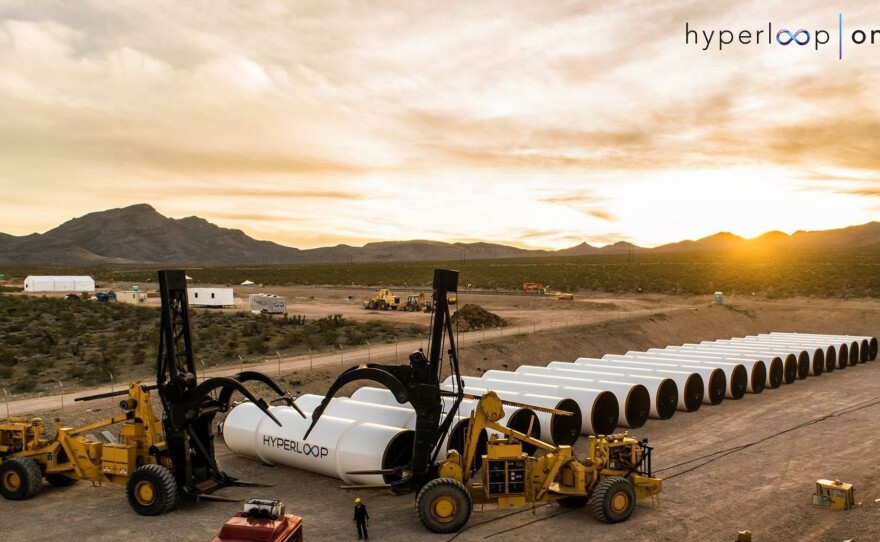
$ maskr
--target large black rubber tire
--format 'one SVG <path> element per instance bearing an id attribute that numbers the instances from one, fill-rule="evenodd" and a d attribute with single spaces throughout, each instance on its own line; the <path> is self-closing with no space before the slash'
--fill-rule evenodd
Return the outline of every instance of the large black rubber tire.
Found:
<path id="1" fill-rule="evenodd" d="M 26 500 L 37 494 L 41 488 L 42 474 L 38 465 L 32 458 L 14 457 L 3 461 L 0 465 L 0 493 L 8 500 Z"/>
<path id="2" fill-rule="evenodd" d="M 46 479 L 49 484 L 55 487 L 67 487 L 72 485 L 78 482 L 78 479 L 70 477 L 65 475 L 59 474 L 47 474 Z"/>
<path id="3" fill-rule="evenodd" d="M 388 303 L 384 300 L 380 300 L 378 303 L 377 308 L 380 310 L 387 310 L 388 308 Z"/>
<path id="4" fill-rule="evenodd" d="M 157 464 L 149 464 L 138 467 L 129 478 L 126 487 L 126 494 L 131 508 L 140 515 L 147 516 L 156 516 L 169 512 L 175 506 L 177 495 L 177 484 L 171 472 L 166 468 Z"/>
<path id="5" fill-rule="evenodd" d="M 472 502 L 467 488 L 460 482 L 451 478 L 439 478 L 429 482 L 419 491 L 416 501 L 416 506 L 419 518 L 428 529 L 436 533 L 447 534 L 459 531 L 468 521 L 472 512 Z"/>
<path id="6" fill-rule="evenodd" d="M 617 523 L 625 521 L 632 515 L 635 507 L 635 494 L 632 486 L 629 481 L 621 477 L 608 477 L 599 482 L 594 490 L 590 505 L 596 519 L 604 523 Z"/>

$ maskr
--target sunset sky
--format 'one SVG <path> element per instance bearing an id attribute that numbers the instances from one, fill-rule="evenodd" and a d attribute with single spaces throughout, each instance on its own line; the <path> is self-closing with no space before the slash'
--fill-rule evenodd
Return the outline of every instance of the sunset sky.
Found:
<path id="1" fill-rule="evenodd" d="M 559 1 L 279 1 L 66 1 L 1 0 L 0 19 L 0 232 L 17 235 L 44 231 L 84 213 L 145 202 L 173 218 L 196 215 L 256 237 L 300 248 L 390 240 L 488 241 L 532 248 L 563 248 L 583 242 L 600 245 L 622 240 L 650 246 L 727 231 L 748 237 L 770 230 L 826 230 L 880 219 L 880 31 L 871 46 L 870 30 L 880 30 L 880 3 L 874 2 Z M 685 43 L 685 24 L 699 31 L 764 31 L 762 43 L 727 45 Z M 808 30 L 814 40 L 806 46 L 767 44 L 768 22 L 776 29 Z M 828 43 L 815 48 L 816 29 L 828 31 Z M 853 30 L 864 29 L 867 42 L 853 44 Z M 843 13 L 842 61 L 838 36 L 839 13 Z"/>

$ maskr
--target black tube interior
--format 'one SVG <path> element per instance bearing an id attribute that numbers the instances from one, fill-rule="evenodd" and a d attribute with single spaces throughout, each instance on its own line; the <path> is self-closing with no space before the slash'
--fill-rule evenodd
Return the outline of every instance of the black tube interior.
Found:
<path id="1" fill-rule="evenodd" d="M 766 365 L 762 362 L 758 362 L 753 365 L 751 376 L 751 381 L 752 393 L 760 393 L 764 390 L 767 374 Z"/>
<path id="2" fill-rule="evenodd" d="M 823 348 L 814 348 L 814 352 L 812 362 L 813 374 L 816 376 L 821 375 L 824 370 L 825 366 L 825 354 Z"/>
<path id="3" fill-rule="evenodd" d="M 521 433 L 526 434 L 535 439 L 540 440 L 541 424 L 539 419 L 533 410 L 526 408 L 520 408 L 510 414 L 505 425 L 509 428 Z M 523 451 L 532 456 L 536 451 L 538 446 L 524 442 L 523 441 L 522 446 Z"/>
<path id="4" fill-rule="evenodd" d="M 703 378 L 700 374 L 692 373 L 686 380 L 683 392 L 686 411 L 691 412 L 697 411 L 702 404 L 705 391 Z"/>
<path id="5" fill-rule="evenodd" d="M 731 398 L 735 400 L 741 399 L 745 394 L 748 388 L 748 373 L 743 365 L 738 365 L 733 368 L 730 374 L 729 391 L 730 389 Z"/>
<path id="6" fill-rule="evenodd" d="M 864 363 L 868 361 L 870 356 L 869 347 L 870 349 L 869 342 L 865 339 L 859 340 L 859 359 L 860 363 Z"/>
<path id="7" fill-rule="evenodd" d="M 849 346 L 849 366 L 856 366 L 859 362 L 859 347 L 857 342 L 852 342 Z"/>
<path id="8" fill-rule="evenodd" d="M 612 392 L 606 391 L 599 394 L 594 401 L 593 410 L 591 414 L 591 424 L 597 435 L 608 435 L 613 433 L 619 419 L 619 406 L 615 395 Z"/>
<path id="9" fill-rule="evenodd" d="M 837 358 L 837 349 L 832 345 L 828 345 L 825 351 L 825 372 L 832 372 L 836 368 Z"/>
<path id="10" fill-rule="evenodd" d="M 449 433 L 447 450 L 456 450 L 463 456 L 466 452 L 465 448 L 470 419 L 462 419 L 454 424 Z M 476 452 L 474 456 L 474 468 L 479 469 L 482 465 L 483 456 L 487 451 L 488 436 L 484 429 L 478 436 Z M 444 459 L 439 456 L 438 459 Z"/>
<path id="11" fill-rule="evenodd" d="M 769 375 L 769 385 L 770 389 L 776 389 L 782 384 L 784 373 L 784 368 L 782 360 L 778 357 L 773 357 L 770 362 Z"/>
<path id="12" fill-rule="evenodd" d="M 878 339 L 875 337 L 871 337 L 869 341 L 869 361 L 873 361 L 876 360 L 878 353 Z"/>
<path id="13" fill-rule="evenodd" d="M 727 385 L 727 378 L 723 370 L 719 369 L 712 370 L 712 372 L 708 382 L 709 388 L 709 401 L 711 405 L 716 405 L 722 402 L 725 396 Z"/>
<path id="14" fill-rule="evenodd" d="M 677 408 L 678 400 L 678 388 L 674 381 L 670 379 L 664 379 L 658 387 L 657 397 L 655 397 L 655 403 L 658 415 L 662 420 L 670 419 L 674 414 Z"/>
<path id="15" fill-rule="evenodd" d="M 798 373 L 798 358 L 793 354 L 786 354 L 783 363 L 783 379 L 784 383 L 789 384 L 793 383 L 797 379 Z"/>
<path id="16" fill-rule="evenodd" d="M 415 437 L 415 432 L 412 430 L 403 430 L 392 438 L 385 450 L 382 460 L 382 469 L 392 469 L 409 465 L 412 461 L 412 455 Z M 383 481 L 387 484 L 400 480 L 401 476 L 394 474 L 383 474 Z"/>
<path id="17" fill-rule="evenodd" d="M 561 445 L 572 445 L 579 438 L 582 422 L 582 412 L 577 402 L 572 399 L 564 399 L 556 405 L 556 409 L 572 412 L 572 416 L 551 415 L 551 421 L 550 434 L 554 444 Z"/>
<path id="18" fill-rule="evenodd" d="M 645 386 L 641 384 L 635 384 L 631 389 L 626 399 L 625 406 L 625 411 L 626 421 L 629 427 L 635 429 L 641 428 L 646 422 L 650 414 L 650 395 Z"/>

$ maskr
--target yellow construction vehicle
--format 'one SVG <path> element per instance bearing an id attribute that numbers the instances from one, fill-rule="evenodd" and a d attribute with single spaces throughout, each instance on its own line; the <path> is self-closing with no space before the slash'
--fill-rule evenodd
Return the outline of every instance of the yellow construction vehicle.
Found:
<path id="1" fill-rule="evenodd" d="M 223 500 L 210 495 L 215 490 L 232 485 L 248 485 L 220 471 L 214 455 L 213 417 L 228 410 L 234 392 L 239 392 L 279 424 L 264 400 L 253 395 L 242 383 L 248 381 L 262 382 L 278 394 L 278 399 L 296 408 L 291 397 L 266 375 L 250 371 L 227 377 L 216 377 L 198 382 L 191 345 L 184 271 L 159 271 L 159 280 L 162 299 L 160 334 L 156 385 L 132 382 L 127 389 L 80 398 L 76 401 L 125 396 L 120 402 L 121 414 L 78 428 L 63 427 L 56 418 L 54 437 L 48 438 L 41 418 L 10 418 L 0 421 L 0 494 L 11 500 L 28 500 L 40 490 L 43 476 L 53 486 L 68 486 L 83 478 L 96 484 L 109 483 L 125 485 L 129 504 L 137 514 L 152 516 L 170 511 L 179 498 Z M 121 423 L 116 443 L 106 443 L 89 436 L 88 432 Z M 161 417 L 154 413 L 150 391 L 155 389 L 162 404 Z"/>
<path id="2" fill-rule="evenodd" d="M 510 429 L 496 422 L 503 416 L 502 400 L 492 391 L 480 397 L 470 420 L 464 454 L 451 449 L 446 460 L 440 463 L 437 478 L 425 484 L 418 493 L 416 503 L 419 518 L 428 529 L 440 533 L 454 533 L 467 524 L 475 498 L 481 503 L 493 502 L 502 507 L 517 506 L 540 502 L 557 501 L 566 506 L 583 506 L 589 503 L 596 518 L 604 523 L 615 523 L 627 520 L 633 512 L 636 500 L 659 495 L 663 482 L 651 474 L 651 448 L 647 443 L 622 434 L 590 437 L 587 449 L 588 457 L 582 460 L 575 457 L 570 446 L 555 446 Z M 508 438 L 490 438 L 483 460 L 480 481 L 472 481 L 478 437 L 484 429 L 503 434 Z M 529 457 L 521 448 L 524 442 L 544 451 L 544 456 Z M 534 409 L 539 407 L 521 405 Z"/>
<path id="3" fill-rule="evenodd" d="M 843 482 L 840 480 L 833 480 L 820 479 L 816 481 L 816 491 L 812 496 L 812 504 L 829 508 L 832 510 L 846 510 L 854 507 L 854 493 L 852 484 Z"/>
<path id="4" fill-rule="evenodd" d="M 363 302 L 363 308 L 369 310 L 397 310 L 401 304 L 400 296 L 395 296 L 391 290 L 386 288 L 380 289 L 378 294 Z"/>
<path id="5" fill-rule="evenodd" d="M 421 312 L 427 307 L 425 293 L 421 293 L 417 295 L 409 295 L 404 303 L 400 306 L 400 310 L 404 311 Z"/>

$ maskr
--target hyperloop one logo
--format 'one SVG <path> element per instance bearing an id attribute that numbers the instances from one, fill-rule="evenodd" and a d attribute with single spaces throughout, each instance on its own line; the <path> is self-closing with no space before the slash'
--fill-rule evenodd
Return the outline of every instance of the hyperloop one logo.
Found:
<path id="1" fill-rule="evenodd" d="M 795 43 L 801 46 L 807 45 L 810 41 L 810 33 L 805 29 L 800 29 L 793 33 L 785 28 L 777 32 L 776 37 L 776 41 L 781 45 L 786 46 L 792 43 Z"/>

